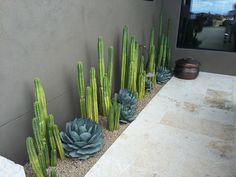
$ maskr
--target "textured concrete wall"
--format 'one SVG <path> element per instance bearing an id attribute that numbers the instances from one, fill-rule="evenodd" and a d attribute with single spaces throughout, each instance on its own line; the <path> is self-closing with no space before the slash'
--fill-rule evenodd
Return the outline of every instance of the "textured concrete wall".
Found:
<path id="1" fill-rule="evenodd" d="M 119 74 L 120 58 L 119 53 L 121 45 L 121 41 L 122 25 L 127 24 L 132 34 L 136 35 L 139 43 L 147 43 L 149 39 L 149 32 L 152 25 L 158 25 L 158 17 L 161 6 L 161 0 L 156 0 L 153 2 L 146 2 L 142 0 L 52 0 L 0 0 L 0 79 L 1 83 L 0 90 L 0 154 L 19 163 L 24 163 L 27 159 L 25 144 L 25 140 L 27 136 L 32 134 L 31 122 L 32 116 L 32 106 L 34 98 L 33 78 L 37 76 L 41 79 L 46 93 L 48 104 L 48 111 L 54 115 L 59 126 L 63 128 L 65 123 L 78 115 L 79 110 L 78 97 L 76 91 L 76 62 L 81 59 L 85 65 L 85 73 L 87 73 L 90 66 L 97 66 L 97 35 L 103 35 L 106 51 L 109 45 L 113 45 L 115 49 L 115 79 L 114 77 L 115 89 L 119 84 Z"/>
<path id="2" fill-rule="evenodd" d="M 185 57 L 192 57 L 200 61 L 202 65 L 200 70 L 204 71 L 223 74 L 234 75 L 236 75 L 236 68 L 235 70 L 236 62 L 236 53 L 224 52 L 216 51 L 204 50 L 188 49 L 176 48 L 176 44 L 178 32 L 179 21 L 181 6 L 181 0 L 163 0 L 163 9 L 165 10 L 166 14 L 166 18 L 169 17 L 171 18 L 173 22 L 172 37 L 172 56 L 174 60 L 176 60 Z"/>

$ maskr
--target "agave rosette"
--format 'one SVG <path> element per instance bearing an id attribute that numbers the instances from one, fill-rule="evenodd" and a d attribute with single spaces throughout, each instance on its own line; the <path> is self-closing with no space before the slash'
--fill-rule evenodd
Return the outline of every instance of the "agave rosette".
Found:
<path id="1" fill-rule="evenodd" d="M 83 159 L 87 159 L 95 154 L 99 151 L 100 151 L 104 143 L 104 138 L 102 130 L 102 127 L 95 122 L 89 119 L 85 118 L 77 118 L 72 121 L 67 123 L 66 124 L 66 131 L 64 132 L 60 132 L 60 136 L 62 141 L 64 150 L 65 150 L 65 154 L 67 157 Z"/>

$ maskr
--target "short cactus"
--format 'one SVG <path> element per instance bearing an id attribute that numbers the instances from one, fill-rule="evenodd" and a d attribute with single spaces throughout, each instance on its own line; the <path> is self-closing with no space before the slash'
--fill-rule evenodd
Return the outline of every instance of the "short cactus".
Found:
<path id="1" fill-rule="evenodd" d="M 66 123 L 66 128 L 65 132 L 60 132 L 60 136 L 63 143 L 63 147 L 65 151 L 66 156 L 69 157 L 73 158 L 86 159 L 92 156 L 98 152 L 99 151 L 100 151 L 104 143 L 104 138 L 102 130 L 102 127 L 95 122 L 89 119 L 85 118 L 77 118 L 73 121 Z"/>
<path id="2" fill-rule="evenodd" d="M 139 96 L 138 94 L 139 99 L 142 99 L 145 95 L 145 86 L 146 72 L 144 70 L 144 57 L 142 56 L 141 58 L 139 71 L 138 86 L 138 92 Z"/>
<path id="3" fill-rule="evenodd" d="M 118 104 L 116 98 L 113 102 L 113 103 L 110 108 L 108 118 L 107 117 L 108 126 L 107 126 L 109 131 L 113 131 L 119 129 L 119 125 L 120 117 L 121 107 L 119 103 Z"/>

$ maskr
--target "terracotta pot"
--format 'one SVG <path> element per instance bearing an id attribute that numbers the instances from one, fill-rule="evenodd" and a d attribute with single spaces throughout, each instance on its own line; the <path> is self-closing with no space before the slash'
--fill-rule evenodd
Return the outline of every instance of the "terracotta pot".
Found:
<path id="1" fill-rule="evenodd" d="M 189 80 L 197 78 L 197 77 L 199 73 L 200 67 L 200 62 L 191 58 L 182 58 L 184 59 L 180 59 L 175 62 L 175 66 L 174 73 L 175 77 L 183 79 L 187 79 Z"/>

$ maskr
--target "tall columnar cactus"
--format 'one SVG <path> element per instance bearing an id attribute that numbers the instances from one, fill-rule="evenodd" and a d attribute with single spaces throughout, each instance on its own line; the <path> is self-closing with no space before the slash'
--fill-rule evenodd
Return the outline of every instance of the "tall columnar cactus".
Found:
<path id="1" fill-rule="evenodd" d="M 108 54 L 108 60 L 109 58 L 108 63 L 108 79 L 109 93 L 109 97 L 111 97 L 112 91 L 112 84 L 113 70 L 113 54 L 114 56 L 113 51 L 113 47 L 111 47 L 113 46 L 109 47 Z"/>
<path id="2" fill-rule="evenodd" d="M 35 173 L 37 177 L 45 177 L 41 166 L 34 146 L 33 138 L 32 137 L 28 137 L 26 140 L 26 145 L 29 158 L 29 160 Z"/>
<path id="3" fill-rule="evenodd" d="M 149 55 L 151 55 L 151 51 L 152 53 L 151 48 L 151 47 L 155 45 L 154 41 L 155 39 L 155 31 L 154 26 L 151 30 L 150 37 L 149 50 Z"/>
<path id="4" fill-rule="evenodd" d="M 142 56 L 141 59 L 139 68 L 139 72 L 138 87 L 139 99 L 142 99 L 145 95 L 145 86 L 146 72 L 144 70 L 144 56 Z"/>
<path id="5" fill-rule="evenodd" d="M 168 41 L 167 36 L 164 36 L 164 46 L 163 53 L 162 62 L 162 66 L 166 66 L 166 62 L 167 50 L 167 43 Z"/>
<path id="6" fill-rule="evenodd" d="M 65 154 L 62 144 L 60 137 L 60 136 L 58 127 L 55 123 L 52 128 L 53 132 L 53 133 L 57 147 L 61 160 L 64 160 L 65 158 Z"/>
<path id="7" fill-rule="evenodd" d="M 165 37 L 163 36 L 162 35 L 160 44 L 159 49 L 158 62 L 157 67 L 160 67 L 162 63 L 163 59 L 163 55 L 164 47 Z"/>
<path id="8" fill-rule="evenodd" d="M 100 104 L 100 112 L 103 113 L 103 96 L 102 98 L 103 90 L 103 83 L 105 71 L 104 56 L 104 48 L 103 39 L 100 35 L 98 38 L 98 55 L 99 71 L 99 89 L 100 95 L 99 93 L 100 99 L 99 98 Z"/>
<path id="9" fill-rule="evenodd" d="M 90 70 L 90 85 L 91 89 L 92 101 L 92 117 L 95 122 L 98 123 L 99 119 L 98 109 L 97 94 L 97 89 L 96 76 L 96 72 L 94 67 L 93 66 Z"/>
<path id="10" fill-rule="evenodd" d="M 109 87 L 107 74 L 105 73 L 103 81 L 103 95 L 102 93 L 103 97 L 103 112 L 104 116 L 108 116 L 110 106 L 111 102 L 111 99 L 109 95 Z"/>
<path id="11" fill-rule="evenodd" d="M 171 19 L 168 19 L 167 35 L 167 52 L 166 56 L 167 60 L 167 66 L 170 70 L 170 66 L 171 62 L 170 64 L 171 56 L 171 40 L 170 42 L 171 34 Z"/>
<path id="12" fill-rule="evenodd" d="M 37 156 L 36 163 L 40 163 L 41 170 L 44 176 L 44 177 L 48 175 L 47 174 L 46 170 L 50 165 L 52 166 L 56 166 L 57 154 L 57 150 L 58 149 L 61 159 L 63 160 L 64 158 L 63 153 L 64 155 L 64 150 L 63 150 L 61 141 L 59 137 L 59 133 L 58 128 L 56 132 L 54 130 L 56 126 L 54 122 L 54 120 L 53 116 L 48 114 L 46 106 L 46 99 L 44 91 L 41 83 L 39 79 L 37 77 L 34 81 L 35 88 L 35 92 L 34 113 L 35 117 L 32 120 L 32 125 L 35 142 L 34 144 L 36 148 L 32 146 L 33 142 L 32 138 L 27 138 L 26 142 L 27 146 L 27 149 L 31 165 L 35 166 L 34 162 L 31 157 L 32 155 Z M 39 170 L 38 168 L 32 167 L 37 176 L 37 174 Z M 57 149 L 56 148 L 56 144 L 58 148 Z M 38 158 L 38 162 L 37 161 Z"/>
<path id="13" fill-rule="evenodd" d="M 119 123 L 120 119 L 121 105 L 118 103 L 117 102 L 116 98 L 113 103 L 110 107 L 109 112 L 108 119 L 107 123 L 108 121 L 108 126 L 107 126 L 109 131 L 113 131 L 119 129 L 119 125 L 120 125 Z"/>
<path id="14" fill-rule="evenodd" d="M 149 63 L 148 65 L 147 72 L 152 74 L 154 76 L 150 78 L 155 86 L 156 81 L 155 74 L 155 47 L 153 44 L 151 47 L 149 59 Z"/>
<path id="15" fill-rule="evenodd" d="M 83 66 L 82 62 L 79 62 L 77 65 L 77 75 L 78 73 L 77 82 L 77 87 L 80 98 L 80 107 L 81 115 L 82 117 L 86 117 L 86 105 L 85 94 L 84 77 Z"/>
<path id="16" fill-rule="evenodd" d="M 136 41 L 134 37 L 131 37 L 130 55 L 129 69 L 128 74 L 128 80 L 127 89 L 131 91 L 136 95 L 137 95 L 136 80 L 135 80 L 137 77 L 137 63 L 138 55 L 137 51 L 138 49 Z"/>
<path id="17" fill-rule="evenodd" d="M 86 107 L 87 117 L 91 119 L 93 119 L 92 116 L 92 100 L 91 89 L 92 88 L 88 87 L 86 89 Z"/>
<path id="18" fill-rule="evenodd" d="M 158 51 L 160 52 L 161 43 L 162 39 L 163 27 L 163 11 L 161 11 L 159 17 L 159 24 L 158 39 L 158 48 L 159 50 Z"/>
<path id="19" fill-rule="evenodd" d="M 120 84 L 121 89 L 124 89 L 126 84 L 126 69 L 127 65 L 126 67 L 128 60 L 127 62 L 128 58 L 128 27 L 126 26 L 124 26 L 123 30 L 122 45 L 122 49 L 121 64 L 122 65 L 121 68 L 121 86 Z"/>

